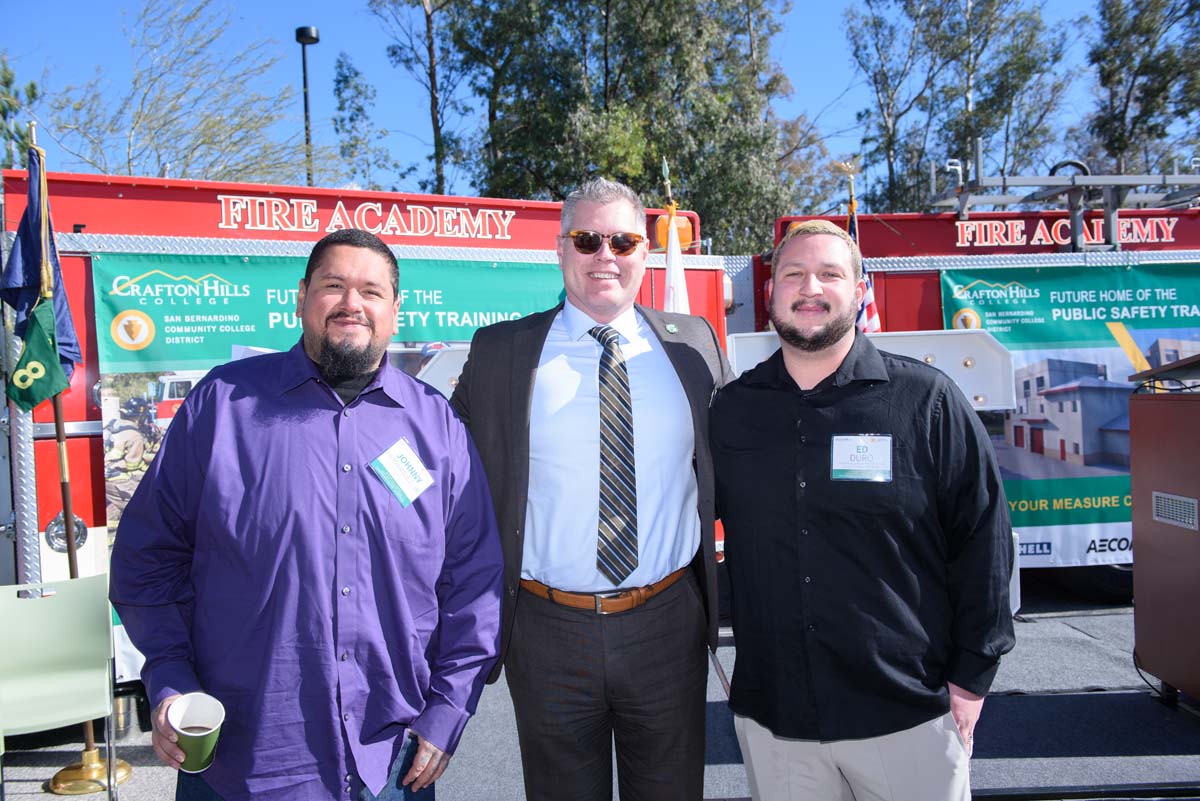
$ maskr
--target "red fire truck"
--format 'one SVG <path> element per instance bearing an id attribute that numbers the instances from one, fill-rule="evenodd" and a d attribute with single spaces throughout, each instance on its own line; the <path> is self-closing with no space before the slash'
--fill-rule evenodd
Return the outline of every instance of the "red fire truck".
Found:
<path id="1" fill-rule="evenodd" d="M 294 313 L 295 289 L 311 244 L 330 231 L 352 227 L 370 230 L 395 247 L 401 266 L 402 328 L 394 347 L 396 363 L 418 369 L 427 343 L 437 349 L 467 342 L 476 326 L 554 305 L 562 290 L 554 250 L 560 211 L 558 203 L 124 177 L 49 173 L 49 197 L 66 288 L 84 357 L 63 397 L 76 529 L 88 535 L 79 552 L 82 574 L 105 571 L 108 551 L 106 529 L 116 499 L 134 481 L 137 455 L 106 459 L 106 432 L 143 425 L 149 439 L 156 419 L 172 414 L 185 387 L 212 365 L 259 347 L 285 350 L 300 336 Z M 67 571 L 52 417 L 48 402 L 29 415 L 12 415 L 12 496 L 0 515 L 8 517 L 10 538 L 0 543 L 0 583 L 60 579 Z M 692 211 L 677 216 L 692 312 L 707 317 L 724 339 L 725 286 L 720 258 L 699 254 L 699 220 Z M 652 254 L 638 302 L 661 307 L 666 285 L 662 252 L 669 219 L 661 209 L 647 212 Z M 3 227 L 6 252 L 27 203 L 27 175 L 21 171 L 3 172 Z"/>

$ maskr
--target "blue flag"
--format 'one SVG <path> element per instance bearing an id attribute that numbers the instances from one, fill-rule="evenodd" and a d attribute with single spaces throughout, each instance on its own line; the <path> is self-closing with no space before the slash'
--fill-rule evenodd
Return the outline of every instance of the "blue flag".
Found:
<path id="1" fill-rule="evenodd" d="M 29 151 L 29 175 L 28 204 L 20 222 L 12 250 L 0 281 L 0 298 L 16 310 L 15 335 L 24 339 L 32 310 L 42 292 L 44 265 L 48 265 L 53 288 L 54 335 L 60 363 L 68 381 L 76 363 L 82 361 L 80 346 L 71 317 L 61 272 L 49 210 L 46 177 L 43 169 L 44 151 L 33 145 Z"/>

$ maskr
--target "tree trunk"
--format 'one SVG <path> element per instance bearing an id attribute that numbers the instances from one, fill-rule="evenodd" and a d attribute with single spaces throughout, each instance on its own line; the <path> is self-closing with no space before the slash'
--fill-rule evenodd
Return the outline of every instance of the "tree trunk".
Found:
<path id="1" fill-rule="evenodd" d="M 433 10 L 431 0 L 423 0 L 426 25 L 426 41 L 428 60 L 431 127 L 433 136 L 435 179 L 433 189 L 434 194 L 445 194 L 444 164 L 446 156 L 442 132 L 438 81 L 435 32 Z"/>

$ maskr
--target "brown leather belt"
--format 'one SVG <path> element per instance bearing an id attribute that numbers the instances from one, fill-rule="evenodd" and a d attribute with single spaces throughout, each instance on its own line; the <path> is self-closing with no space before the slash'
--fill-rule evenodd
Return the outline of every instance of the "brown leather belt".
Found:
<path id="1" fill-rule="evenodd" d="M 643 604 L 651 598 L 680 580 L 686 573 L 689 568 L 685 567 L 677 570 L 655 583 L 641 587 L 605 593 L 576 593 L 555 589 L 535 580 L 525 579 L 520 580 L 521 588 L 539 597 L 567 607 L 589 610 L 604 615 L 629 611 Z"/>

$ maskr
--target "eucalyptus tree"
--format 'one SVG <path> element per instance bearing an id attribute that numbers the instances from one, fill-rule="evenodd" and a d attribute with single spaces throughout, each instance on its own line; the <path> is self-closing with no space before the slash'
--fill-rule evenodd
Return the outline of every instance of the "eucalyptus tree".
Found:
<path id="1" fill-rule="evenodd" d="M 1197 53 L 1197 17 L 1200 13 L 1198 0 L 1100 0 L 1098 33 L 1089 52 L 1089 62 L 1096 70 L 1098 89 L 1097 105 L 1087 124 L 1087 131 L 1095 140 L 1116 173 L 1166 170 L 1164 145 L 1177 125 L 1196 118 L 1200 93 L 1196 73 L 1200 63 Z"/>
<path id="2" fill-rule="evenodd" d="M 630 184 L 650 202 L 661 199 L 660 165 L 664 156 L 670 163 L 676 197 L 681 205 L 699 212 L 718 252 L 747 252 L 770 245 L 771 220 L 791 209 L 792 193 L 781 157 L 784 139 L 779 120 L 770 114 L 770 102 L 789 90 L 788 82 L 768 55 L 784 5 L 770 0 L 658 0 L 561 0 L 465 0 L 453 4 L 453 37 L 484 113 L 480 133 L 468 155 L 475 185 L 483 194 L 558 199 L 589 175 L 601 174 Z"/>
<path id="3" fill-rule="evenodd" d="M 364 189 L 397 191 L 397 181 L 405 179 L 415 171 L 415 166 L 403 167 L 392 155 L 387 145 L 390 132 L 377 126 L 372 118 L 377 91 L 353 64 L 347 53 L 341 52 L 335 64 L 334 89 L 336 112 L 333 118 L 333 129 L 339 138 L 338 153 L 351 179 L 357 181 Z"/>

